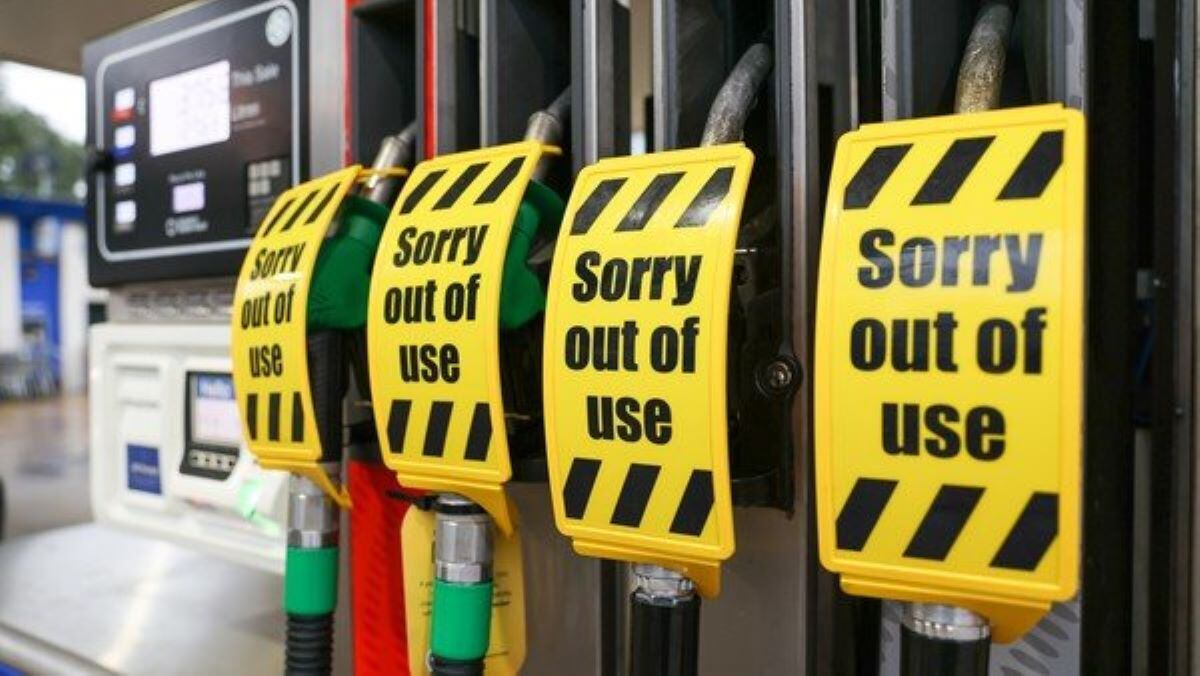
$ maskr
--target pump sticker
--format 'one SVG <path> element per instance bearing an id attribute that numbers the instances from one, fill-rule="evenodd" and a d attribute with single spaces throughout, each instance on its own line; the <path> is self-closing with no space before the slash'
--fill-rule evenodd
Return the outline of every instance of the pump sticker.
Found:
<path id="1" fill-rule="evenodd" d="M 331 495 L 345 501 L 344 493 L 334 488 L 316 462 L 323 455 L 316 427 L 307 365 L 307 300 L 313 269 L 323 240 L 346 193 L 358 175 L 359 167 L 353 166 L 294 187 L 281 195 L 263 220 L 243 262 L 236 289 L 232 317 L 232 356 L 234 385 L 247 443 L 264 468 L 287 470 L 307 475 L 322 484 Z"/>
<path id="2" fill-rule="evenodd" d="M 1042 608 L 1075 594 L 1078 570 L 1082 405 L 1084 238 L 1084 121 L 1080 112 L 1055 105 L 866 126 L 839 141 L 828 200 L 820 273 L 815 384 L 817 500 L 822 562 L 842 577 L 846 590 L 907 600 L 936 600 L 974 607 L 1010 603 Z"/>
<path id="3" fill-rule="evenodd" d="M 604 160 L 580 173 L 563 223 L 571 225 L 557 243 L 547 314 L 544 383 L 549 468 L 557 524 L 581 552 L 633 561 L 666 562 L 694 576 L 706 595 L 716 593 L 716 578 L 696 568 L 714 569 L 734 551 L 726 424 L 726 342 L 733 257 L 741 210 L 754 155 L 740 144 Z"/>
<path id="4" fill-rule="evenodd" d="M 506 533 L 512 524 L 500 487 L 511 475 L 500 381 L 499 344 L 499 310 L 502 270 L 513 223 L 535 166 L 546 148 L 535 142 L 525 142 L 438 157 L 421 163 L 411 174 L 389 217 L 375 261 L 368 310 L 368 343 L 374 413 L 385 461 L 406 487 L 463 493 L 487 509 Z"/>

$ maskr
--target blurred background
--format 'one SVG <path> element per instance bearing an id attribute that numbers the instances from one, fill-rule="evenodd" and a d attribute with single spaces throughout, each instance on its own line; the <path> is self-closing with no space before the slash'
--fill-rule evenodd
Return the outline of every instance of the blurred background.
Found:
<path id="1" fill-rule="evenodd" d="M 83 223 L 85 106 L 84 82 L 81 76 L 10 61 L 0 61 L 0 430 L 0 474 L 7 489 L 3 529 L 12 535 L 88 520 L 86 460 L 86 326 L 103 318 L 103 294 L 87 286 L 86 230 Z"/>
<path id="2" fill-rule="evenodd" d="M 0 1 L 0 496 L 0 534 L 10 536 L 89 520 L 87 477 L 86 337 L 88 324 L 104 320 L 105 292 L 88 287 L 84 196 L 85 84 L 81 74 L 81 47 L 85 42 L 184 3 L 177 0 L 147 0 L 81 3 L 68 0 L 43 0 L 37 3 Z M 30 30 L 51 25 L 54 30 Z"/>

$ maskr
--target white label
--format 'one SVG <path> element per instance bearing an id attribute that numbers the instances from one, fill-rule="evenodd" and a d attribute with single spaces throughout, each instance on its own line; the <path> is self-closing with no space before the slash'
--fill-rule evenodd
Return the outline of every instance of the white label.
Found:
<path id="1" fill-rule="evenodd" d="M 151 82 L 149 87 L 150 111 L 150 152 L 156 156 L 226 141 L 230 138 L 230 65 L 228 61 L 222 61 Z"/>
<path id="2" fill-rule="evenodd" d="M 132 125 L 125 125 L 116 128 L 114 131 L 114 146 L 118 149 L 123 149 L 132 147 L 136 141 L 136 128 Z"/>
<path id="3" fill-rule="evenodd" d="M 203 181 L 173 186 L 172 200 L 173 212 L 180 213 L 198 211 L 205 207 L 205 185 Z"/>
<path id="4" fill-rule="evenodd" d="M 135 104 L 135 90 L 131 87 L 127 87 L 117 91 L 114 95 L 113 107 L 114 111 L 122 111 L 132 109 Z"/>
<path id="5" fill-rule="evenodd" d="M 132 163 L 123 163 L 115 166 L 114 171 L 114 182 L 117 187 L 125 187 L 133 185 L 136 181 L 136 166 Z"/>
<path id="6" fill-rule="evenodd" d="M 130 200 L 116 202 L 115 207 L 115 219 L 118 232 L 127 232 L 131 229 L 137 218 L 137 206 L 135 201 Z"/>

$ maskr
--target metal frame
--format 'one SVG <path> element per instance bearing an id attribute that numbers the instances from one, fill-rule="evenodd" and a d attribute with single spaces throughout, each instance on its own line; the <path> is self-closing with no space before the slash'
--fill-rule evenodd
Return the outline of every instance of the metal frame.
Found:
<path id="1" fill-rule="evenodd" d="M 1200 657 L 1192 645 L 1198 628 L 1192 618 L 1197 558 L 1195 554 L 1195 485 L 1197 468 L 1194 425 L 1197 412 L 1195 361 L 1196 244 L 1195 229 L 1196 73 L 1195 48 L 1197 18 L 1194 3 L 1177 0 L 1154 2 L 1154 198 L 1154 325 L 1163 329 L 1155 332 L 1153 389 L 1155 399 L 1149 479 L 1151 487 L 1148 622 L 1146 653 L 1150 673 L 1188 673 Z"/>

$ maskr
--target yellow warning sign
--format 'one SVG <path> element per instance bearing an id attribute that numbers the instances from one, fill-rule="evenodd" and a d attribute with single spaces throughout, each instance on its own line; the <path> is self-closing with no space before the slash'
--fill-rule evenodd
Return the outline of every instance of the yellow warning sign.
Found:
<path id="1" fill-rule="evenodd" d="M 1082 411 L 1085 129 L 1081 113 L 1058 105 L 863 126 L 839 141 L 829 192 L 819 279 L 815 379 L 816 484 L 821 559 L 849 592 L 907 600 L 939 601 L 975 609 L 990 617 L 998 641 L 1014 639 L 1054 601 L 1072 597 L 1077 586 Z"/>
<path id="2" fill-rule="evenodd" d="M 519 674 L 526 654 L 526 639 L 523 564 L 519 532 L 508 534 L 494 531 L 493 590 L 490 638 L 483 671 L 490 676 L 514 676 Z M 413 676 L 427 676 L 429 672 L 426 658 L 429 651 L 435 569 L 433 554 L 436 518 L 433 512 L 413 508 L 406 512 L 401 528 L 401 548 L 403 575 L 406 635 L 408 645 L 409 673 Z"/>
<path id="3" fill-rule="evenodd" d="M 234 297 L 231 348 L 234 384 L 247 444 L 264 468 L 285 470 L 309 476 L 345 505 L 348 501 L 344 491 L 335 486 L 316 463 L 323 454 L 316 424 L 307 365 L 307 301 L 312 274 L 321 244 L 345 195 L 359 173 L 359 166 L 352 166 L 292 188 L 279 197 L 259 227 L 242 265 Z"/>
<path id="4" fill-rule="evenodd" d="M 400 482 L 407 487 L 461 493 L 487 509 L 503 532 L 511 532 L 512 520 L 501 486 L 511 475 L 500 380 L 499 347 L 499 306 L 503 265 L 513 223 L 532 172 L 542 154 L 553 150 L 534 142 L 526 142 L 442 156 L 421 163 L 411 174 L 389 217 L 375 261 L 368 310 L 368 346 L 373 408 L 386 464 L 397 472 Z"/>
<path id="5" fill-rule="evenodd" d="M 550 482 L 558 527 L 583 554 L 666 565 L 690 575 L 703 595 L 715 595 L 719 587 L 719 563 L 735 551 L 727 452 L 726 377 L 727 325 L 736 234 L 754 155 L 738 144 L 604 160 L 582 171 L 577 179 L 557 245 L 550 285 L 544 357 L 544 394 Z"/>

